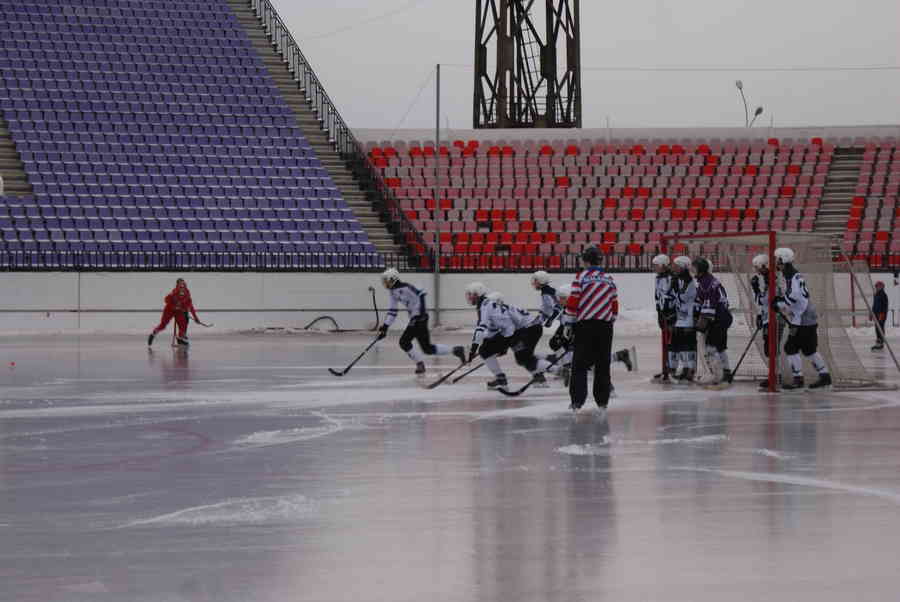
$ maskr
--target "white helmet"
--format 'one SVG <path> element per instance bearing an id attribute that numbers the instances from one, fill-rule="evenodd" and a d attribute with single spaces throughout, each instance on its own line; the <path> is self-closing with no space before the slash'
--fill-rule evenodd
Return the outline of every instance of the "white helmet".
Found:
<path id="1" fill-rule="evenodd" d="M 769 256 L 766 254 L 758 254 L 752 259 L 752 263 L 755 268 L 761 268 L 769 266 Z"/>
<path id="2" fill-rule="evenodd" d="M 795 255 L 794 251 L 791 249 L 786 247 L 782 247 L 775 250 L 774 253 L 776 260 L 780 260 L 784 264 L 792 263 L 794 261 Z"/>
<path id="3" fill-rule="evenodd" d="M 673 263 L 681 268 L 686 269 L 690 269 L 692 261 L 690 257 L 684 255 L 676 257 L 673 261 Z"/>
<path id="4" fill-rule="evenodd" d="M 465 287 L 465 295 L 470 304 L 475 305 L 477 300 L 483 297 L 488 293 L 487 288 L 482 282 L 473 282 Z"/>
<path id="5" fill-rule="evenodd" d="M 652 260 L 652 264 L 656 266 L 666 266 L 670 265 L 670 259 L 668 255 L 662 254 L 657 254 Z"/>
<path id="6" fill-rule="evenodd" d="M 494 302 L 501 302 L 502 304 L 503 298 L 502 294 L 498 291 L 494 291 L 486 295 L 487 299 Z"/>
<path id="7" fill-rule="evenodd" d="M 381 279 L 385 287 L 388 288 L 400 280 L 400 274 L 398 270 L 394 268 L 387 268 L 381 275 Z"/>
<path id="8" fill-rule="evenodd" d="M 557 288 L 556 292 L 558 299 L 563 300 L 568 298 L 571 294 L 571 285 L 564 285 Z"/>
<path id="9" fill-rule="evenodd" d="M 542 285 L 547 285 L 550 281 L 550 276 L 546 271 L 540 270 L 533 273 L 532 277 L 532 281 L 538 283 Z"/>

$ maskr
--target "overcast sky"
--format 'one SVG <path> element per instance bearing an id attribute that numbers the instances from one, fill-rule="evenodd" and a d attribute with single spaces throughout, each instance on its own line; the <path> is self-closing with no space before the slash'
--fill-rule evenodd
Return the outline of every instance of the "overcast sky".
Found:
<path id="1" fill-rule="evenodd" d="M 741 126 L 745 113 L 733 81 L 742 79 L 749 104 L 766 108 L 760 122 L 766 125 L 773 114 L 776 126 L 900 124 L 900 71 L 828 72 L 614 72 L 590 70 L 605 67 L 822 67 L 900 64 L 900 0 L 581 0 L 584 127 L 604 127 L 608 115 L 613 127 Z M 454 129 L 471 128 L 475 0 L 273 0 L 350 127 L 391 129 L 398 126 L 436 62 L 455 66 L 442 70 L 442 123 Z M 404 128 L 434 127 L 434 82 L 430 81 L 402 124 Z"/>

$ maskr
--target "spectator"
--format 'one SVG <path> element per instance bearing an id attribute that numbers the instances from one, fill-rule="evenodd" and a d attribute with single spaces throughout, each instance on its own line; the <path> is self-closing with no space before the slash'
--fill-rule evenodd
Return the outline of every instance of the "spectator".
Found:
<path id="1" fill-rule="evenodd" d="M 875 284 L 875 293 L 872 308 L 873 315 L 877 323 L 876 332 L 876 344 L 871 348 L 873 351 L 882 350 L 884 347 L 884 336 L 889 305 L 888 297 L 885 288 L 884 282 L 878 280 Z"/>

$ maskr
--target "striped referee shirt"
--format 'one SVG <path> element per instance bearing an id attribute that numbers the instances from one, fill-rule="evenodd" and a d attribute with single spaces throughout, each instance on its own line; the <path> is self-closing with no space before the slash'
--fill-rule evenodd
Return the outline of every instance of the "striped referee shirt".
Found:
<path id="1" fill-rule="evenodd" d="M 572 291 L 568 299 L 565 313 L 576 322 L 591 320 L 601 320 L 611 322 L 615 320 L 618 314 L 618 298 L 616 285 L 611 277 L 604 272 L 600 267 L 592 266 L 579 273 L 571 286 Z"/>

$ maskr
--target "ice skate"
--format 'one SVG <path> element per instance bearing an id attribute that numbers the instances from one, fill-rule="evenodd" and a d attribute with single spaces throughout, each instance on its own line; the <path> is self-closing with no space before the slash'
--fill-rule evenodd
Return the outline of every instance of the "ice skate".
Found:
<path id="1" fill-rule="evenodd" d="M 507 379 L 505 375 L 501 373 L 492 380 L 487 383 L 487 389 L 496 389 L 500 387 L 506 387 L 508 384 Z"/>
<path id="2" fill-rule="evenodd" d="M 148 346 L 152 346 L 155 338 L 155 333 L 151 333 L 148 337 L 147 342 Z"/>
<path id="3" fill-rule="evenodd" d="M 426 372 L 426 368 L 424 362 L 417 362 L 415 372 L 413 372 L 417 375 L 424 375 Z"/>
<path id="4" fill-rule="evenodd" d="M 871 351 L 879 351 L 884 349 L 884 344 L 882 343 L 876 343 L 875 345 L 871 347 Z"/>
<path id="5" fill-rule="evenodd" d="M 632 361 L 631 354 L 630 350 L 626 349 L 616 351 L 615 355 L 615 359 L 623 363 L 628 371 L 630 372 L 634 370 L 634 365 Z"/>
<path id="6" fill-rule="evenodd" d="M 466 357 L 465 350 L 463 346 L 455 346 L 452 350 L 453 355 L 459 359 L 461 363 L 466 363 Z"/>
<path id="7" fill-rule="evenodd" d="M 724 369 L 723 371 L 723 375 L 722 382 L 727 384 L 731 384 L 733 381 L 733 375 L 732 371 L 728 369 Z"/>
<path id="8" fill-rule="evenodd" d="M 545 388 L 549 387 L 549 383 L 547 381 L 544 373 L 535 373 L 532 377 L 534 387 L 538 387 Z"/>
<path id="9" fill-rule="evenodd" d="M 831 390 L 832 386 L 832 381 L 830 373 L 820 373 L 817 381 L 809 385 L 808 390 L 816 390 L 820 389 L 825 390 Z"/>
<path id="10" fill-rule="evenodd" d="M 791 382 L 782 384 L 782 390 L 786 392 L 803 392 L 805 385 L 804 380 L 802 376 L 795 376 Z"/>
<path id="11" fill-rule="evenodd" d="M 184 347 L 188 347 L 190 344 L 189 340 L 185 337 L 177 337 L 176 341 L 179 346 Z"/>

